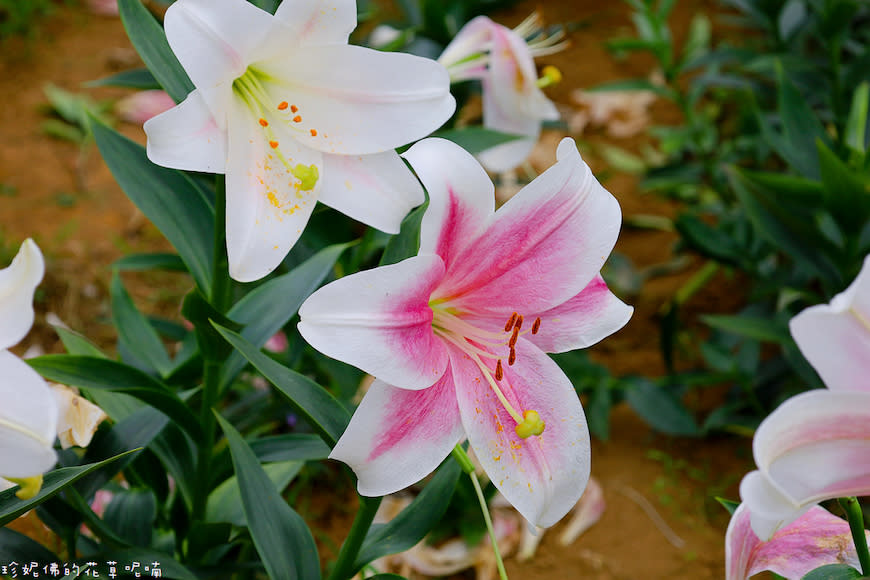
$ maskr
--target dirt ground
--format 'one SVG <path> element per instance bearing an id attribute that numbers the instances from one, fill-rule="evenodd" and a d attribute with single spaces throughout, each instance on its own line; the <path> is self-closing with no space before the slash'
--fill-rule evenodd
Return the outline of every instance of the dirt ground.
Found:
<path id="1" fill-rule="evenodd" d="M 37 324 L 27 342 L 16 349 L 19 354 L 34 343 L 51 353 L 62 351 L 46 317 L 50 313 L 100 343 L 111 344 L 114 334 L 107 323 L 109 263 L 129 252 L 165 249 L 169 246 L 122 194 L 92 144 L 84 146 L 50 137 L 41 129 L 47 117 L 46 82 L 99 100 L 116 98 L 129 92 L 121 89 L 87 89 L 83 83 L 136 65 L 137 61 L 118 19 L 96 16 L 79 6 L 59 6 L 30 40 L 15 39 L 0 46 L 0 92 L 5 102 L 0 111 L 0 253 L 4 265 L 25 237 L 34 237 L 46 253 L 48 274 L 39 294 Z M 506 566 L 512 578 L 546 575 L 550 578 L 640 579 L 704 579 L 724 576 L 724 534 L 728 516 L 712 499 L 715 494 L 736 499 L 739 479 L 752 465 L 749 440 L 733 438 L 695 440 L 677 439 L 655 434 L 626 407 L 616 408 L 609 442 L 593 441 L 593 475 L 602 485 L 607 507 L 601 520 L 568 548 L 558 545 L 559 525 L 545 537 L 534 560 L 521 564 L 509 559 Z M 650 73 L 651 62 L 643 57 L 616 61 L 604 50 L 603 41 L 631 31 L 627 7 L 621 2 L 601 3 L 588 0 L 556 0 L 545 2 L 524 1 L 498 19 L 512 26 L 538 6 L 549 23 L 576 21 L 581 24 L 568 51 L 540 59 L 561 69 L 565 80 L 547 93 L 558 103 L 569 105 L 571 89 Z M 625 297 L 637 310 L 626 328 L 592 349 L 594 360 L 607 364 L 615 374 L 638 373 L 657 376 L 664 372 L 658 349 L 658 310 L 692 273 L 691 268 L 647 280 L 638 296 Z M 638 192 L 636 177 L 612 171 L 596 153 L 596 144 L 609 143 L 637 151 L 644 138 L 613 140 L 597 130 L 579 139 L 585 158 L 620 202 L 626 219 L 638 214 L 673 215 L 677 208 L 651 195 Z M 175 317 L 185 283 L 173 274 L 125 275 L 125 281 L 139 304 L 147 311 Z M 669 261 L 675 236 L 669 232 L 625 228 L 616 247 L 640 269 Z M 734 306 L 739 289 L 733 281 L 718 278 L 688 305 L 688 310 L 723 311 Z M 340 543 L 347 516 L 324 517 L 325 533 Z M 678 37 L 699 4 L 685 0 L 674 17 Z M 654 123 L 671 123 L 679 119 L 667 106 L 653 104 Z M 124 134 L 145 141 L 140 127 L 120 126 Z M 561 132 L 550 132 L 544 138 L 553 154 Z"/>

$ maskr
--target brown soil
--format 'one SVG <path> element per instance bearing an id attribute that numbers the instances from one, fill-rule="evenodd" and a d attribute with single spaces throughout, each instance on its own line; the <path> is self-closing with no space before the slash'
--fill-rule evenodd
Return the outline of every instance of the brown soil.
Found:
<path id="1" fill-rule="evenodd" d="M 114 338 L 107 318 L 109 265 L 126 253 L 168 248 L 156 230 L 146 222 L 118 188 L 93 145 L 79 145 L 49 137 L 41 129 L 47 103 L 42 87 L 49 82 L 71 91 L 85 93 L 98 100 L 116 98 L 127 91 L 115 89 L 85 89 L 81 84 L 131 66 L 136 60 L 119 20 L 95 16 L 80 7 L 61 6 L 40 25 L 35 41 L 6 41 L 0 55 L 0 92 L 6 101 L 0 112 L 0 253 L 4 265 L 25 237 L 34 237 L 46 253 L 48 275 L 42 286 L 36 330 L 16 352 L 35 342 L 51 353 L 62 350 L 44 315 L 51 312 L 101 345 L 110 345 Z M 613 414 L 610 441 L 593 441 L 593 475 L 601 482 L 608 506 L 601 521 L 568 548 L 557 545 L 559 526 L 543 540 L 536 557 L 523 565 L 508 559 L 508 573 L 514 578 L 546 575 L 550 578 L 640 579 L 645 578 L 714 578 L 724 576 L 724 534 L 728 516 L 711 498 L 715 495 L 736 498 L 739 479 L 752 466 L 748 440 L 728 438 L 697 440 L 674 439 L 655 434 L 626 407 L 618 407 Z M 548 22 L 580 21 L 581 29 L 573 35 L 570 50 L 541 60 L 559 67 L 566 80 L 549 93 L 556 102 L 568 104 L 570 89 L 628 77 L 648 76 L 652 62 L 642 57 L 616 61 L 604 50 L 603 41 L 632 31 L 625 4 L 561 0 L 546 3 L 542 9 Z M 637 310 L 626 328 L 592 349 L 592 356 L 618 373 L 664 374 L 658 347 L 658 311 L 693 272 L 692 268 L 647 280 L 640 295 L 626 298 Z M 125 281 L 142 309 L 173 317 L 187 283 L 176 275 L 125 275 Z M 625 229 L 616 248 L 640 268 L 668 262 L 676 237 L 671 232 Z M 604 184 L 619 199 L 626 217 L 638 214 L 674 215 L 678 208 L 651 195 L 638 192 L 636 177 L 612 172 Z M 688 305 L 688 310 L 723 311 L 733 307 L 740 294 L 735 282 L 719 277 Z M 636 151 L 643 138 L 617 141 L 595 134 L 581 138 L 585 157 L 597 174 L 609 170 L 596 151 L 596 143 L 607 142 Z M 316 533 L 340 542 L 352 514 L 332 507 L 317 524 L 326 527 Z M 537 5 L 528 0 L 498 18 L 506 25 L 515 25 Z M 699 2 L 682 2 L 674 19 L 678 38 Z M 643 507 L 652 508 L 685 544 L 676 547 Z M 652 109 L 656 123 L 677 123 L 677 113 L 658 103 Z M 127 126 L 121 130 L 130 137 L 145 140 L 140 128 Z M 546 135 L 552 152 L 561 134 Z M 324 504 L 314 499 L 310 510 Z M 691 363 L 691 351 L 682 362 Z"/>

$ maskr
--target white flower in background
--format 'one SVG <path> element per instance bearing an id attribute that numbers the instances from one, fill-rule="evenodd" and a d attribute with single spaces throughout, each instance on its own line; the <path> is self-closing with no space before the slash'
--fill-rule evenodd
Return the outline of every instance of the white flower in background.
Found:
<path id="1" fill-rule="evenodd" d="M 519 139 L 496 146 L 479 154 L 478 158 L 488 171 L 503 172 L 517 167 L 529 156 L 540 134 L 542 121 L 560 119 L 555 105 L 541 92 L 541 87 L 558 82 L 562 77 L 555 67 L 545 67 L 545 77 L 538 78 L 533 58 L 562 51 L 567 45 L 562 31 L 550 36 L 543 32 L 540 16 L 534 13 L 513 30 L 496 23 L 484 16 L 475 17 L 463 27 L 438 59 L 447 69 L 453 82 L 476 79 L 482 82 L 484 127 L 501 132 L 525 136 Z"/>
<path id="2" fill-rule="evenodd" d="M 424 201 L 423 190 L 393 149 L 428 135 L 451 116 L 455 108 L 446 71 L 434 61 L 402 53 L 387 53 L 348 44 L 349 33 L 357 26 L 355 0 L 285 0 L 273 16 L 243 0 L 179 0 L 170 6 L 164 19 L 168 42 L 196 88 L 182 103 L 145 123 L 148 157 L 159 166 L 226 174 L 227 218 L 227 247 L 231 277 L 243 282 L 262 278 L 277 266 L 302 233 L 317 200 L 380 230 L 395 234 L 408 211 Z"/>
<path id="3" fill-rule="evenodd" d="M 32 326 L 34 318 L 33 295 L 44 274 L 44 262 L 40 250 L 32 240 L 27 239 L 9 267 L 0 270 L 0 476 L 21 485 L 18 495 L 23 498 L 32 497 L 40 490 L 43 473 L 55 464 L 56 456 L 53 447 L 58 417 L 57 404 L 47 384 L 32 368 L 7 350 L 22 340 Z"/>

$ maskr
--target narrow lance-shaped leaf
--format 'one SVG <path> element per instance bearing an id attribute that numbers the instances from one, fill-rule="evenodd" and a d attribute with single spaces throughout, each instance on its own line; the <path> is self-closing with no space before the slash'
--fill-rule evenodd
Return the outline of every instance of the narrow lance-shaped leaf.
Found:
<path id="1" fill-rule="evenodd" d="M 123 344 L 151 369 L 163 376 L 167 374 L 171 367 L 171 362 L 160 338 L 145 316 L 138 310 L 124 286 L 119 274 L 116 269 L 113 273 L 110 289 L 112 314 L 113 322 L 119 333 L 119 341 Z"/>

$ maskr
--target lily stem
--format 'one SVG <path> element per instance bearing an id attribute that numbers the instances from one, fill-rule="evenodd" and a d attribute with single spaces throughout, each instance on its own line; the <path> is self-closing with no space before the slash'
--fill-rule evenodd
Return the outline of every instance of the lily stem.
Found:
<path id="1" fill-rule="evenodd" d="M 494 528 L 487 503 L 480 483 L 470 458 L 460 444 L 457 444 L 451 453 L 460 465 L 463 471 L 469 475 L 475 490 L 482 512 L 491 541 L 499 574 L 500 580 L 508 580 L 508 578 L 498 546 Z"/>
<path id="2" fill-rule="evenodd" d="M 870 572 L 870 554 L 865 533 L 864 520 L 861 506 L 856 497 L 839 498 L 839 503 L 846 513 L 854 543 L 861 567 L 862 576 L 867 576 Z"/>
<path id="3" fill-rule="evenodd" d="M 348 535 L 342 546 L 334 568 L 328 580 L 346 580 L 352 577 L 356 571 L 356 561 L 363 542 L 381 502 L 382 497 L 372 497 L 360 496 L 360 506 Z"/>

